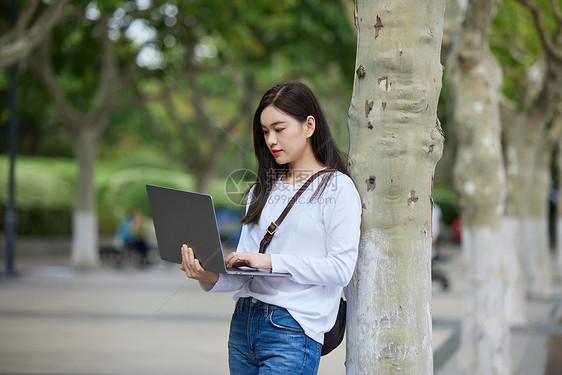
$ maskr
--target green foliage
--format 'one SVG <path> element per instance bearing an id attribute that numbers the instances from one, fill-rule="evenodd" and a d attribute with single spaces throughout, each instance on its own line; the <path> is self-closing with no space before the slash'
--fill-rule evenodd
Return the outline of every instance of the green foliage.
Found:
<path id="1" fill-rule="evenodd" d="M 152 43 L 162 55 L 166 65 L 163 69 L 153 71 L 162 77 L 159 81 L 143 80 L 140 91 L 149 101 L 148 109 L 158 126 L 161 138 L 168 137 L 165 148 L 176 160 L 183 154 L 186 167 L 194 172 L 199 164 L 206 170 L 206 163 L 217 151 L 210 139 L 226 138 L 221 143 L 220 152 L 226 150 L 227 154 L 244 154 L 243 164 L 254 157 L 249 139 L 252 110 L 263 92 L 278 80 L 297 79 L 307 81 L 323 100 L 323 96 L 339 102 L 329 107 L 338 139 L 347 148 L 346 115 L 353 81 L 342 77 L 352 77 L 355 57 L 355 34 L 346 19 L 340 2 L 282 0 L 274 3 L 268 0 L 248 1 L 195 0 L 175 3 L 159 2 L 147 23 L 156 33 L 157 42 Z M 222 158 L 219 167 L 223 170 L 233 167 L 231 158 Z M 214 125 L 210 131 L 203 124 L 208 117 Z M 223 128 L 231 124 L 235 124 L 226 136 Z M 170 97 L 164 95 L 172 89 Z"/>
<path id="2" fill-rule="evenodd" d="M 55 110 L 50 104 L 50 95 L 32 74 L 18 74 L 17 101 L 17 111 L 18 140 L 17 149 L 20 153 L 30 155 L 61 156 L 66 157 L 72 156 L 72 145 L 58 121 Z M 4 135 L 7 134 L 10 116 L 8 102 L 8 93 L 10 82 L 9 70 L 0 72 L 0 139 L 5 140 Z M 3 141 L 0 145 L 0 152 L 7 152 L 8 144 Z"/>
<path id="3" fill-rule="evenodd" d="M 459 215 L 458 208 L 458 200 L 456 192 L 453 189 L 445 187 L 435 187 L 433 194 L 434 202 L 440 206 L 442 211 L 443 218 L 443 222 L 449 224 Z"/>
<path id="4" fill-rule="evenodd" d="M 98 83 L 98 74 L 101 65 L 100 56 L 100 40 L 93 35 L 93 25 L 85 22 L 71 22 L 67 23 L 62 23 L 54 29 L 52 34 L 53 62 L 60 85 L 67 97 L 80 112 L 86 112 L 90 110 L 94 104 L 93 100 Z"/>
<path id="5" fill-rule="evenodd" d="M 224 146 L 228 153 L 245 157 L 236 164 L 252 164 L 253 153 L 248 139 L 249 121 L 242 108 L 242 99 L 250 94 L 252 103 L 256 103 L 261 93 L 277 81 L 289 79 L 305 80 L 314 88 L 327 110 L 340 145 L 347 145 L 346 115 L 353 81 L 342 77 L 352 77 L 355 54 L 355 35 L 339 1 L 302 0 L 258 1 L 241 0 L 226 2 L 219 0 L 153 1 L 149 10 L 138 9 L 134 1 L 108 0 L 76 0 L 68 5 L 67 18 L 55 27 L 51 35 L 54 65 L 58 81 L 72 104 L 83 114 L 93 107 L 99 78 L 102 24 L 107 23 L 121 66 L 133 67 L 137 52 L 150 45 L 161 53 L 165 61 L 164 69 L 151 71 L 139 69 L 122 70 L 128 74 L 121 77 L 126 85 L 121 92 L 119 104 L 128 103 L 113 118 L 103 137 L 102 158 L 106 156 L 125 139 L 166 149 L 176 149 L 176 154 L 186 154 L 190 147 L 183 141 L 174 146 L 155 138 L 143 110 L 137 104 L 138 94 L 159 95 L 163 86 L 169 83 L 177 89 L 184 114 L 182 126 L 189 132 L 197 133 L 197 121 L 191 101 L 197 100 L 216 124 L 226 124 L 234 120 L 240 123 L 229 136 Z M 72 157 L 72 143 L 62 126 L 52 103 L 51 93 L 45 91 L 32 72 L 24 70 L 20 76 L 19 101 L 19 151 L 25 154 Z M 139 44 L 126 33 L 133 21 L 142 21 L 155 33 L 153 39 Z M 155 122 L 165 130 L 172 120 L 161 105 L 153 114 Z M 203 97 L 198 97 L 186 75 L 187 69 L 195 69 Z M 8 116 L 7 102 L 0 105 L 0 131 L 5 135 Z M 248 76 L 255 80 L 255 89 L 248 93 L 241 89 L 241 84 Z M 10 77 L 4 71 L 0 76 L 0 93 L 6 93 Z M 233 168 L 233 158 L 222 158 L 219 168 L 224 171 Z M 97 9 L 100 18 L 85 17 L 86 9 Z M 8 27 L 8 11 L 0 14 L 0 25 Z M 195 67 L 186 66 L 186 61 L 195 53 Z M 209 54 L 201 53 L 201 46 L 216 52 Z M 1 143 L 0 151 L 5 151 L 6 144 Z M 39 5 L 44 10 L 48 3 Z M 36 52 L 30 59 L 38 58 Z M 8 95 L 1 95 L 1 101 Z"/>
<path id="6" fill-rule="evenodd" d="M 11 2 L 7 1 L 2 1 L 4 2 L 0 2 L 0 35 L 4 35 L 11 27 Z"/>
<path id="7" fill-rule="evenodd" d="M 489 40 L 491 50 L 502 66 L 504 78 L 503 93 L 523 110 L 524 95 L 526 90 L 526 73 L 533 64 L 543 56 L 543 50 L 537 30 L 530 12 L 516 0 L 504 0 L 493 22 Z M 541 7 L 547 31 L 552 35 L 555 25 L 554 17 L 549 0 L 534 1 Z"/>
<path id="8" fill-rule="evenodd" d="M 206 44 L 216 49 L 216 55 L 207 59 L 207 63 L 227 60 L 231 63 L 243 63 L 242 67 L 263 70 L 266 63 L 271 62 L 271 56 L 277 55 L 284 59 L 298 74 L 315 74 L 320 64 L 334 61 L 349 72 L 354 68 L 355 36 L 346 18 L 340 2 L 336 1 L 306 0 L 282 0 L 274 2 L 267 0 L 241 0 L 226 2 L 219 0 L 194 0 L 174 3 L 159 2 L 160 10 L 151 16 L 150 24 L 159 31 L 159 40 L 164 41 L 167 36 L 172 35 L 177 44 L 188 50 L 190 45 Z M 184 55 L 174 55 L 175 45 L 163 49 L 164 53 L 170 52 L 167 69 L 173 70 L 183 65 Z M 171 5 L 175 10 L 176 14 L 170 18 L 165 4 Z M 173 17 L 174 23 L 168 27 L 166 21 Z"/>

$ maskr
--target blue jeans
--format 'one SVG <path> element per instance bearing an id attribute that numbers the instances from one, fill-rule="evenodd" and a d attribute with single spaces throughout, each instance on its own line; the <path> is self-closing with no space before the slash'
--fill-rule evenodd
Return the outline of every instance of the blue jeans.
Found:
<path id="1" fill-rule="evenodd" d="M 252 298 L 240 298 L 237 302 L 235 310 L 232 317 L 228 345 L 230 375 L 272 374 L 279 375 L 317 375 L 321 354 L 322 345 L 306 336 L 302 328 L 285 309 L 275 305 L 267 304 Z"/>

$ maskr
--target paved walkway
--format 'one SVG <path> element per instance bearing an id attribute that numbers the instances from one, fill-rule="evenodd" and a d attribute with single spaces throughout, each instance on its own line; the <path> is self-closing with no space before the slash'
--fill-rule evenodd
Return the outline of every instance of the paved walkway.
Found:
<path id="1" fill-rule="evenodd" d="M 67 257 L 34 257 L 18 258 L 17 267 L 22 275 L 17 279 L 0 279 L 0 375 L 15 374 L 78 374 L 82 375 L 129 374 L 228 374 L 226 346 L 229 320 L 233 304 L 230 293 L 209 295 L 201 292 L 197 283 L 188 280 L 176 267 L 161 263 L 146 269 L 130 267 L 119 269 L 107 267 L 91 272 L 78 272 L 67 266 Z M 451 288 L 447 293 L 434 284 L 433 307 L 434 330 L 433 343 L 437 375 L 456 374 L 456 350 L 458 346 L 460 322 L 463 312 L 462 265 L 458 248 L 448 249 L 452 256 L 442 267 L 451 276 Z M 554 323 L 561 315 L 562 287 L 556 284 L 556 298 L 549 300 L 530 300 L 529 305 L 530 322 L 527 327 L 513 331 L 513 348 L 514 374 L 531 375 L 541 374 L 546 362 L 547 340 L 551 334 L 562 334 L 562 328 Z M 319 375 L 345 374 L 345 344 L 322 360 Z"/>

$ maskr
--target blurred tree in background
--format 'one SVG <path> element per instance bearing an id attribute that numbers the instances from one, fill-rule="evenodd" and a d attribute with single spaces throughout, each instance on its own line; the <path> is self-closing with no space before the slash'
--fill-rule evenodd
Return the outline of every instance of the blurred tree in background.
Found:
<path id="1" fill-rule="evenodd" d="M 502 138 L 506 169 L 507 192 L 504 216 L 502 220 L 502 237 L 507 257 L 509 273 L 506 305 L 509 319 L 513 325 L 521 325 L 525 323 L 526 298 L 528 294 L 544 297 L 551 295 L 550 243 L 549 226 L 554 217 L 549 217 L 549 196 L 556 183 L 552 171 L 552 158 L 562 130 L 553 120 L 561 100 L 562 86 L 561 34 L 562 20 L 559 1 L 535 0 L 506 0 L 497 15 L 489 42 L 493 52 L 501 64 L 504 74 L 503 99 L 501 103 L 503 134 Z M 518 27 L 510 28 L 514 23 Z"/>
<path id="2" fill-rule="evenodd" d="M 143 48 L 151 51 L 152 58 L 146 61 L 147 67 L 161 66 L 144 85 L 138 88 L 139 95 L 145 102 L 153 133 L 167 145 L 166 150 L 171 158 L 182 162 L 195 177 L 197 191 L 206 191 L 217 172 L 221 160 L 236 161 L 227 167 L 241 167 L 252 160 L 253 150 L 249 132 L 255 104 L 261 95 L 273 82 L 293 78 L 319 82 L 325 71 L 317 70 L 320 66 L 333 72 L 334 82 L 327 86 L 335 90 L 343 85 L 342 72 L 351 72 L 354 46 L 354 37 L 346 22 L 339 15 L 341 8 L 338 2 L 332 3 L 284 1 L 273 3 L 266 1 L 241 1 L 229 3 L 206 1 L 192 1 L 177 4 L 165 3 L 160 7 L 160 15 L 144 22 L 142 26 L 155 36 Z M 225 158 L 233 153 L 239 158 Z"/>
<path id="3" fill-rule="evenodd" d="M 253 151 L 249 133 L 253 108 L 263 91 L 278 81 L 290 79 L 306 80 L 321 96 L 327 97 L 328 116 L 335 119 L 336 129 L 345 129 L 346 110 L 351 88 L 343 78 L 352 74 L 355 45 L 354 33 L 344 17 L 341 2 L 299 1 L 283 1 L 275 4 L 265 1 L 238 1 L 227 4 L 219 1 L 77 1 L 66 5 L 63 18 L 24 64 L 19 110 L 22 114 L 22 153 L 67 157 L 72 149 L 78 163 L 73 225 L 73 263 L 88 266 L 97 263 L 97 209 L 95 173 L 100 141 L 103 161 L 116 157 L 135 158 L 139 152 L 146 159 L 168 159 L 194 177 L 196 190 L 207 191 L 216 176 L 233 168 L 252 167 Z M 348 142 L 342 130 L 335 132 L 342 144 Z M 144 186 L 148 175 L 143 175 L 136 182 Z M 8 78 L 3 72 L 0 82 L 4 88 Z M 7 110 L 2 110 L 2 118 L 7 118 Z"/>
<path id="4" fill-rule="evenodd" d="M 554 148 L 562 135 L 562 130 L 553 121 L 562 90 L 562 15 L 559 1 L 521 0 L 504 2 L 497 15 L 492 31 L 488 36 L 489 24 L 495 15 L 492 1 L 467 1 L 468 10 L 457 41 L 457 52 L 449 58 L 449 89 L 454 100 L 454 118 L 458 144 L 455 170 L 455 180 L 463 218 L 463 250 L 467 267 L 466 288 L 469 299 L 461 341 L 462 373 L 473 373 L 475 362 L 479 373 L 510 373 L 509 334 L 512 325 L 522 325 L 525 321 L 525 302 L 527 295 L 549 296 L 551 292 L 551 265 L 548 240 L 548 214 L 549 194 L 552 188 L 551 163 Z M 499 85 L 505 73 L 502 91 Z M 490 55 L 489 44 L 495 56 Z M 491 317 L 483 321 L 480 316 Z"/>
<path id="5" fill-rule="evenodd" d="M 465 289 L 468 293 L 460 344 L 459 374 L 468 374 L 475 372 L 481 374 L 510 374 L 510 328 L 505 318 L 504 304 L 500 302 L 505 294 L 506 286 L 504 282 L 505 261 L 501 238 L 501 220 L 503 213 L 505 190 L 505 174 L 501 143 L 500 95 L 502 87 L 502 68 L 490 51 L 488 40 L 492 22 L 502 0 L 476 0 L 469 2 L 458 34 L 455 38 L 447 60 L 449 89 L 453 100 L 453 117 L 457 146 L 457 154 L 454 167 L 454 180 L 459 199 L 463 222 L 462 245 L 466 266 Z M 478 318 L 484 314 L 489 318 L 485 320 Z"/>

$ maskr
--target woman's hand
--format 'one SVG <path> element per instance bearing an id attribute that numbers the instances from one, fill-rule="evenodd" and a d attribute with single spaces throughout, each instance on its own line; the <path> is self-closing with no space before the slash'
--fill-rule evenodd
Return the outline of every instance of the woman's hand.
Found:
<path id="1" fill-rule="evenodd" d="M 238 267 L 245 266 L 253 268 L 266 269 L 272 269 L 271 258 L 270 254 L 266 254 L 243 252 L 232 252 L 227 258 L 225 262 L 227 267 Z"/>
<path id="2" fill-rule="evenodd" d="M 214 285 L 218 281 L 219 277 L 218 273 L 204 270 L 200 263 L 194 256 L 193 249 L 184 244 L 183 243 L 181 250 L 182 256 L 182 262 L 180 266 L 180 269 L 185 272 L 188 278 L 197 280 L 205 283 Z"/>

